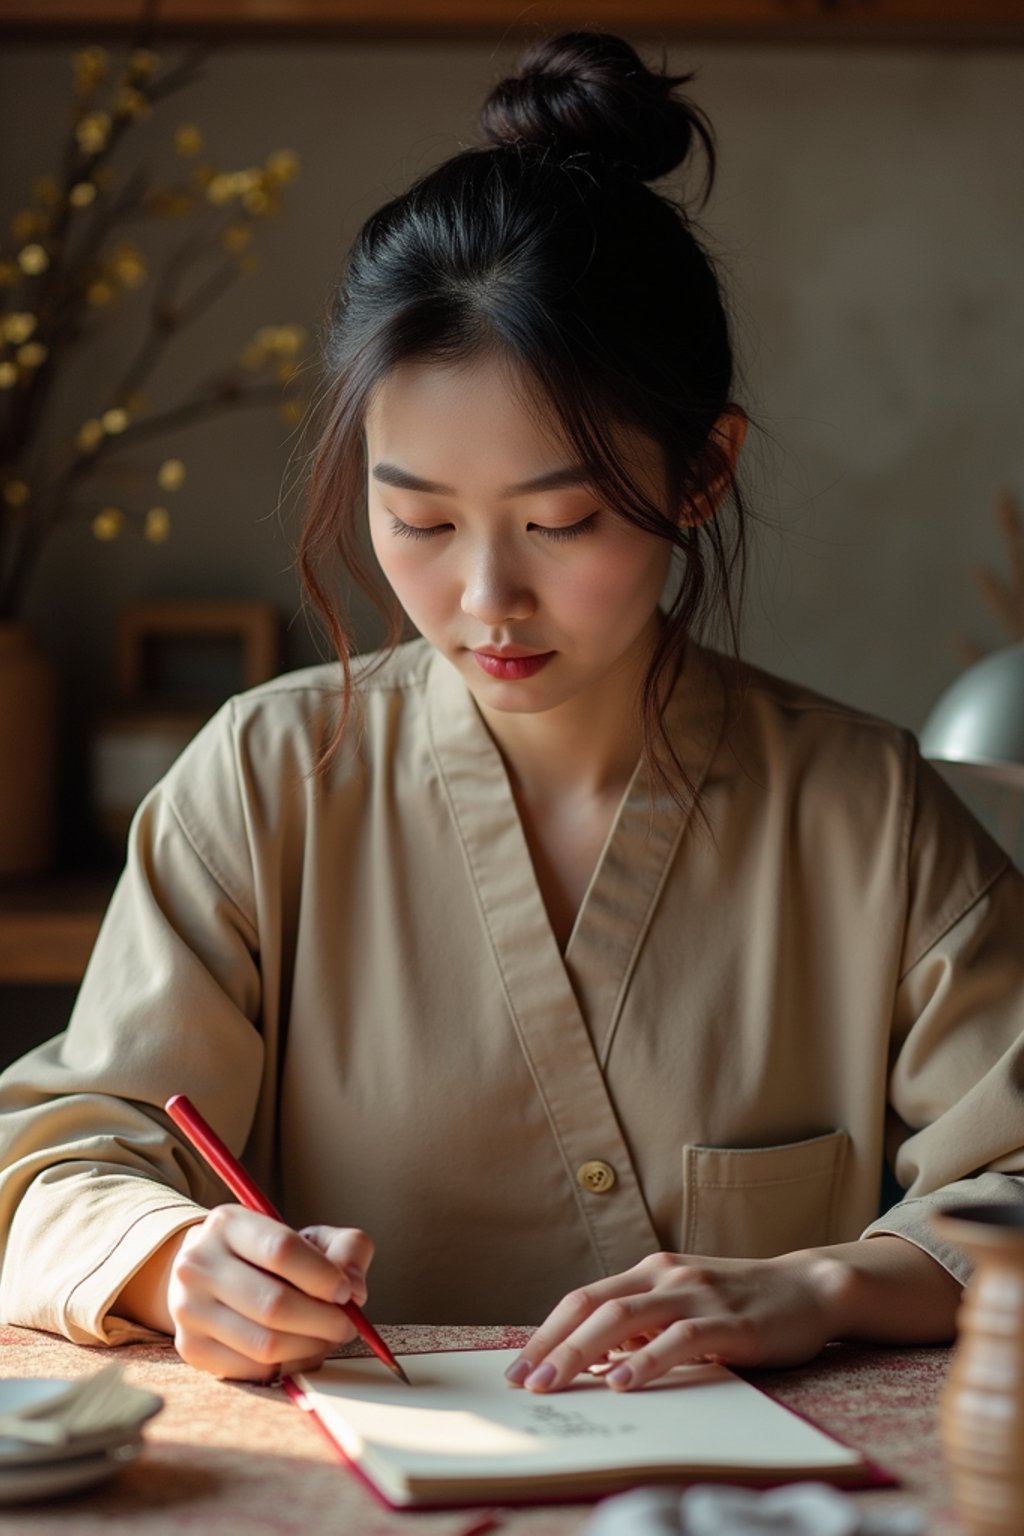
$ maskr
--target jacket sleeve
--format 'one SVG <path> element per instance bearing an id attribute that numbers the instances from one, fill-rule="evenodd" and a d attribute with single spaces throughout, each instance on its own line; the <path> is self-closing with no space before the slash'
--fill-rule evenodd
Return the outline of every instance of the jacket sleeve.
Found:
<path id="1" fill-rule="evenodd" d="M 131 828 L 126 865 L 108 908 L 66 1031 L 13 1064 L 0 1077 L 0 1312 L 3 1321 L 59 1332 L 77 1342 L 119 1343 L 148 1335 L 145 1329 L 108 1313 L 126 1280 L 176 1231 L 201 1219 L 226 1191 L 174 1129 L 161 1107 L 173 1092 L 186 1093 L 238 1151 L 246 1142 L 262 1071 L 258 942 L 244 819 L 235 767 L 230 705 L 224 707 L 141 806 Z M 174 794 L 176 782 L 199 783 L 217 841 L 186 821 Z"/>
<path id="2" fill-rule="evenodd" d="M 866 1228 L 864 1236 L 895 1233 L 927 1251 L 963 1284 L 970 1275 L 967 1256 L 938 1237 L 930 1224 L 933 1210 L 954 1203 L 998 1201 L 1024 1207 L 1024 933 L 1024 879 L 928 765 L 919 762 L 907 861 L 909 898 L 900 977 L 896 995 L 890 1058 L 887 1143 L 889 1160 L 905 1196 Z"/>

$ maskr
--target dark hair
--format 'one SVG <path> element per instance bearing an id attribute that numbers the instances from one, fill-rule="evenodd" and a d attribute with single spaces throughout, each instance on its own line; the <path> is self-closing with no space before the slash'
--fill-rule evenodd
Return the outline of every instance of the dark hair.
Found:
<path id="1" fill-rule="evenodd" d="M 670 542 L 679 556 L 679 581 L 640 698 L 645 756 L 655 776 L 678 796 L 691 787 L 661 724 L 662 681 L 677 666 L 689 634 L 725 613 L 734 650 L 739 649 L 731 579 L 743 552 L 743 506 L 712 428 L 729 401 L 734 369 L 728 323 L 716 275 L 684 209 L 644 184 L 680 166 L 699 147 L 705 158 L 704 202 L 716 171 L 713 135 L 705 115 L 676 89 L 693 78 L 649 71 L 626 41 L 581 31 L 537 42 L 523 55 L 518 74 L 497 85 L 479 118 L 487 146 L 458 153 L 373 214 L 355 241 L 331 315 L 325 348 L 329 374 L 297 563 L 305 590 L 320 611 L 343 666 L 345 708 L 317 766 L 328 766 L 341 740 L 351 691 L 348 637 L 329 594 L 328 568 L 336 558 L 389 616 L 389 648 L 402 634 L 402 614 L 390 592 L 383 597 L 366 563 L 359 526 L 365 499 L 364 418 L 374 390 L 394 366 L 408 359 L 462 360 L 495 349 L 508 354 L 537 385 L 602 500 L 629 522 Z M 661 447 L 668 472 L 670 507 L 654 504 L 615 456 L 608 428 L 613 423 L 638 429 Z M 677 520 L 714 483 L 730 486 L 715 517 Z M 728 502 L 736 513 L 730 533 L 723 515 Z"/>

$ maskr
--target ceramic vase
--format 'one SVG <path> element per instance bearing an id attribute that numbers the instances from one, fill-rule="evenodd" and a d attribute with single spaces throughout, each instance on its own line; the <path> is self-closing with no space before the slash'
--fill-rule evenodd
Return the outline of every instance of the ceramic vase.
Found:
<path id="1" fill-rule="evenodd" d="M 1020 1536 L 1024 1529 L 1024 1209 L 1010 1205 L 959 1206 L 934 1215 L 933 1222 L 941 1236 L 967 1253 L 975 1266 L 958 1315 L 958 1343 L 940 1405 L 939 1434 L 958 1510 L 971 1536 Z"/>
<path id="2" fill-rule="evenodd" d="M 55 850 L 57 738 L 56 684 L 54 670 L 36 649 L 29 626 L 17 620 L 1 620 L 0 625 L 0 882 L 44 872 L 52 863 Z"/>

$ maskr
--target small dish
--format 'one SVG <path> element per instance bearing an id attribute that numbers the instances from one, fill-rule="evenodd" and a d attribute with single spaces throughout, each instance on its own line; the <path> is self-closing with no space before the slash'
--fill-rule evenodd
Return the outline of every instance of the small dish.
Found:
<path id="1" fill-rule="evenodd" d="M 118 1410 L 111 1422 L 86 1432 L 71 1435 L 62 1443 L 51 1445 L 31 1443 L 9 1436 L 0 1437 L 0 1476 L 5 1477 L 9 1470 L 46 1465 L 52 1467 L 73 1461 L 97 1457 L 138 1441 L 143 1425 L 161 1409 L 164 1400 L 151 1392 L 121 1384 L 118 1390 Z M 55 1399 L 64 1393 L 69 1385 L 67 1380 L 35 1378 L 0 1379 L 0 1414 L 16 1414 L 30 1407 L 40 1408 L 51 1398 Z"/>
<path id="2" fill-rule="evenodd" d="M 133 1440 L 110 1450 L 36 1465 L 14 1466 L 0 1470 L 0 1507 L 58 1497 L 93 1487 L 107 1480 L 135 1459 L 141 1448 L 141 1440 L 137 1435 Z"/>

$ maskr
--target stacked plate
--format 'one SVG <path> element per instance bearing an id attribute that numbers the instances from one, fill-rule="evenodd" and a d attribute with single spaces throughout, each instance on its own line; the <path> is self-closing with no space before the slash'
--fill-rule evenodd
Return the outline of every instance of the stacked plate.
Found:
<path id="1" fill-rule="evenodd" d="M 140 1448 L 143 1426 L 163 1406 L 161 1397 L 123 1383 L 119 1366 L 114 1364 L 91 1376 L 73 1381 L 32 1378 L 0 1380 L 0 1506 L 59 1496 L 99 1484 L 135 1458 Z"/>

